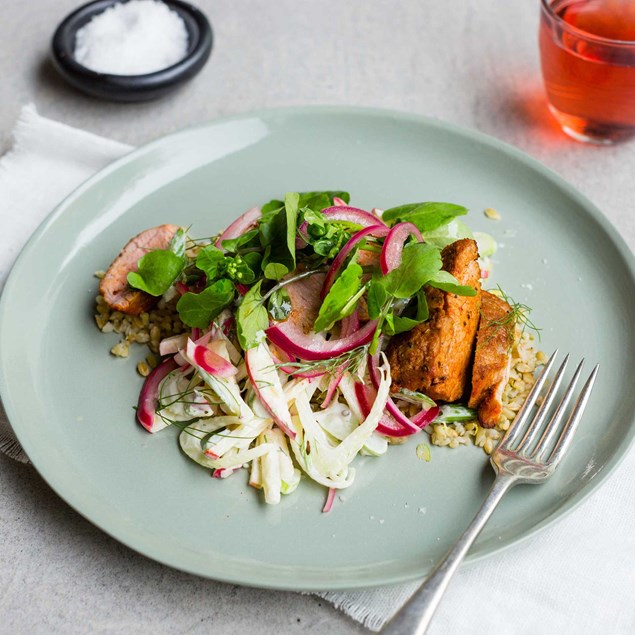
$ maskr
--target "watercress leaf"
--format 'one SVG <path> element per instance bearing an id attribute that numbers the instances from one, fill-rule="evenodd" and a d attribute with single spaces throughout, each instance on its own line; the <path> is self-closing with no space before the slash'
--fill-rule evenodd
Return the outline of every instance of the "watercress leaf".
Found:
<path id="1" fill-rule="evenodd" d="M 428 282 L 429 285 L 453 294 L 463 296 L 475 296 L 477 292 L 476 289 L 471 286 L 461 285 L 456 278 L 446 271 L 440 270 L 434 274 L 434 275 Z"/>
<path id="2" fill-rule="evenodd" d="M 356 302 L 364 291 L 361 282 L 363 270 L 357 263 L 351 262 L 342 272 L 335 281 L 323 301 L 314 325 L 314 331 L 319 332 L 331 328 L 334 323 L 353 312 Z"/>
<path id="3" fill-rule="evenodd" d="M 168 249 L 178 256 L 182 258 L 185 254 L 185 248 L 187 237 L 187 232 L 183 228 L 179 228 L 175 233 L 168 247 Z"/>
<path id="4" fill-rule="evenodd" d="M 347 203 L 350 201 L 350 196 L 348 192 L 340 191 L 317 191 L 313 192 L 306 192 L 300 193 L 299 204 L 300 207 L 305 207 L 313 210 L 318 211 L 331 206 L 334 204 L 333 199 L 337 197 L 343 200 Z"/>
<path id="5" fill-rule="evenodd" d="M 409 331 L 416 326 L 422 322 L 418 320 L 407 317 L 399 316 L 394 316 L 393 327 L 394 332 L 391 334 L 397 334 Z"/>
<path id="6" fill-rule="evenodd" d="M 274 320 L 282 321 L 287 319 L 292 309 L 291 300 L 285 288 L 283 287 L 273 292 L 268 301 L 268 309 L 269 313 Z"/>
<path id="7" fill-rule="evenodd" d="M 406 246 L 402 253 L 402 262 L 398 267 L 379 279 L 389 294 L 397 298 L 407 298 L 413 295 L 440 270 L 442 262 L 439 250 L 433 246 L 425 243 L 414 243 Z"/>
<path id="8" fill-rule="evenodd" d="M 243 261 L 247 264 L 254 274 L 255 277 L 258 277 L 260 270 L 262 259 L 262 254 L 258 252 L 249 252 L 242 256 Z"/>
<path id="9" fill-rule="evenodd" d="M 275 280 L 279 280 L 290 271 L 295 270 L 295 244 L 299 194 L 291 192 L 285 195 L 284 208 L 280 210 L 268 220 L 260 225 L 261 242 L 265 247 L 265 251 L 262 266 L 265 277 Z"/>
<path id="10" fill-rule="evenodd" d="M 266 219 L 269 215 L 274 214 L 284 207 L 284 202 L 276 199 L 271 199 L 268 203 L 264 204 L 261 208 L 262 219 Z"/>
<path id="11" fill-rule="evenodd" d="M 417 304 L 416 319 L 420 322 L 426 321 L 429 317 L 429 309 L 426 295 L 423 289 L 421 289 L 416 293 L 417 300 Z"/>
<path id="12" fill-rule="evenodd" d="M 233 300 L 235 291 L 233 283 L 228 279 L 224 278 L 214 282 L 200 293 L 185 293 L 179 300 L 176 307 L 182 321 L 190 327 L 207 328 L 212 320 L 222 312 Z"/>
<path id="13" fill-rule="evenodd" d="M 465 215 L 469 211 L 465 207 L 449 203 L 437 202 L 425 202 L 423 203 L 417 203 L 407 204 L 384 211 L 382 218 L 387 224 L 391 225 L 397 222 L 405 221 L 414 223 L 422 232 L 434 230 L 448 223 L 458 216 Z"/>
<path id="14" fill-rule="evenodd" d="M 394 315 L 392 312 L 388 312 L 383 316 L 382 325 L 382 332 L 388 335 L 394 335 Z"/>
<path id="15" fill-rule="evenodd" d="M 197 268 L 204 272 L 206 275 L 208 282 L 215 280 L 224 274 L 226 267 L 226 260 L 223 252 L 219 249 L 212 245 L 208 245 L 202 249 L 197 256 L 196 263 Z"/>
<path id="16" fill-rule="evenodd" d="M 233 280 L 239 283 L 248 285 L 254 282 L 256 276 L 254 271 L 246 260 L 239 255 L 232 259 L 225 259 L 230 261 L 227 265 L 226 271 L 228 276 Z"/>
<path id="17" fill-rule="evenodd" d="M 273 280 L 279 280 L 283 278 L 290 270 L 284 265 L 279 263 L 267 263 L 263 268 L 263 272 L 266 278 Z M 266 253 L 265 256 L 266 259 Z"/>
<path id="18" fill-rule="evenodd" d="M 236 314 L 236 329 L 239 342 L 243 350 L 247 350 L 258 345 L 259 341 L 258 334 L 269 326 L 268 310 L 264 307 L 260 291 L 262 280 L 249 289 L 238 308 Z"/>
<path id="19" fill-rule="evenodd" d="M 378 319 L 382 311 L 382 310 L 388 299 L 388 295 L 383 284 L 375 280 L 372 280 L 369 286 L 367 297 L 368 314 L 371 320 Z"/>
<path id="20" fill-rule="evenodd" d="M 138 272 L 128 272 L 127 279 L 129 285 L 155 296 L 160 296 L 168 290 L 181 273 L 185 265 L 185 258 L 169 250 L 156 250 L 146 253 L 138 262 Z"/>
<path id="21" fill-rule="evenodd" d="M 253 229 L 241 235 L 236 238 L 223 240 L 221 244 L 224 250 L 229 253 L 237 253 L 240 247 L 245 246 L 257 237 L 259 233 L 259 229 Z"/>

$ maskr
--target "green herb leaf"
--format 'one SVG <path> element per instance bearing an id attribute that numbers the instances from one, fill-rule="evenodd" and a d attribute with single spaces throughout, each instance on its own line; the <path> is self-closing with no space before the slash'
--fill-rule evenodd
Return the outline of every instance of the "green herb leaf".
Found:
<path id="1" fill-rule="evenodd" d="M 226 267 L 225 257 L 223 252 L 219 249 L 212 245 L 209 245 L 200 250 L 196 260 L 196 267 L 206 274 L 208 283 L 224 275 Z"/>
<path id="2" fill-rule="evenodd" d="M 290 271 L 295 270 L 295 244 L 299 194 L 291 192 L 286 194 L 284 207 L 267 219 L 262 221 L 259 226 L 261 238 L 261 244 L 265 247 L 265 251 L 262 266 L 265 277 L 275 280 L 279 280 Z"/>
<path id="3" fill-rule="evenodd" d="M 411 318 L 400 316 L 395 316 L 392 314 L 387 314 L 383 326 L 383 332 L 391 336 L 397 334 L 409 331 L 420 323 L 420 321 Z"/>
<path id="4" fill-rule="evenodd" d="M 439 270 L 429 281 L 428 284 L 442 290 L 456 295 L 473 297 L 477 293 L 476 289 L 470 286 L 460 285 L 457 279 L 449 273 L 443 270 Z"/>
<path id="5" fill-rule="evenodd" d="M 391 225 L 397 222 L 407 221 L 413 223 L 423 232 L 434 230 L 448 223 L 458 216 L 465 215 L 469 211 L 465 207 L 449 203 L 434 202 L 418 203 L 408 204 L 386 210 L 381 217 L 387 224 Z"/>
<path id="6" fill-rule="evenodd" d="M 190 327 L 207 328 L 212 320 L 226 307 L 232 302 L 235 292 L 233 283 L 229 279 L 223 278 L 213 283 L 200 293 L 185 293 L 179 300 L 176 307 L 182 321 Z"/>
<path id="7" fill-rule="evenodd" d="M 282 321 L 287 319 L 292 309 L 291 298 L 284 287 L 274 291 L 269 298 L 268 303 L 268 309 L 269 313 L 274 320 Z"/>
<path id="8" fill-rule="evenodd" d="M 417 310 L 415 319 L 421 322 L 426 321 L 429 317 L 429 309 L 426 295 L 423 289 L 420 289 L 417 293 Z"/>
<path id="9" fill-rule="evenodd" d="M 363 270 L 357 263 L 351 262 L 341 273 L 332 285 L 323 301 L 314 325 L 314 331 L 319 332 L 330 328 L 338 321 L 352 313 L 359 298 L 364 291 L 361 282 Z"/>
<path id="10" fill-rule="evenodd" d="M 253 229 L 236 238 L 223 240 L 221 244 L 224 250 L 229 253 L 237 253 L 240 248 L 247 245 L 255 239 L 259 234 L 259 229 Z"/>
<path id="11" fill-rule="evenodd" d="M 371 320 L 378 319 L 388 299 L 388 295 L 383 284 L 375 280 L 372 280 L 369 285 L 367 297 L 368 313 Z"/>
<path id="12" fill-rule="evenodd" d="M 129 285 L 155 296 L 160 296 L 168 290 L 181 273 L 185 265 L 185 258 L 177 255 L 173 252 L 168 250 L 155 250 L 144 255 L 138 262 L 138 272 L 128 272 L 127 279 Z"/>
<path id="13" fill-rule="evenodd" d="M 263 304 L 260 289 L 262 283 L 262 279 L 247 292 L 237 310 L 236 315 L 236 327 L 238 340 L 243 350 L 247 350 L 258 345 L 259 341 L 257 336 L 260 331 L 264 331 L 269 325 L 269 320 L 267 311 Z"/>
<path id="14" fill-rule="evenodd" d="M 262 254 L 257 252 L 250 252 L 243 255 L 242 259 L 253 273 L 255 279 L 259 277 L 260 275 L 262 258 Z"/>
<path id="15" fill-rule="evenodd" d="M 385 287 L 389 294 L 397 298 L 407 298 L 413 295 L 440 270 L 442 262 L 439 250 L 431 245 L 424 243 L 413 243 L 405 247 L 402 253 L 402 262 L 398 267 L 379 280 Z"/>
<path id="16" fill-rule="evenodd" d="M 343 200 L 347 203 L 350 201 L 350 196 L 348 192 L 340 191 L 316 191 L 314 192 L 306 192 L 300 193 L 299 203 L 299 207 L 304 208 L 308 208 L 314 211 L 319 211 L 334 205 L 333 200 L 335 196 Z"/>

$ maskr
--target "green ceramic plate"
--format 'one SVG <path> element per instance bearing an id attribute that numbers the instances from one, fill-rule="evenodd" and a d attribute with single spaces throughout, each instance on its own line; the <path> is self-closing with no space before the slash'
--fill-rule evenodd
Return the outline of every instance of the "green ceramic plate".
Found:
<path id="1" fill-rule="evenodd" d="M 19 438 L 39 472 L 61 497 L 92 522 L 128 546 L 163 563 L 204 576 L 243 584 L 298 590 L 350 588 L 385 584 L 422 577 L 455 539 L 481 503 L 494 475 L 483 452 L 473 447 L 450 450 L 434 447 L 429 464 L 416 458 L 415 446 L 427 436 L 390 449 L 386 457 L 359 459 L 356 482 L 328 514 L 321 514 L 325 490 L 306 482 L 276 507 L 265 506 L 247 483 L 246 472 L 220 482 L 180 454 L 173 429 L 151 436 L 135 423 L 133 409 L 142 380 L 135 373 L 135 359 L 119 360 L 107 354 L 116 337 L 99 334 L 92 319 L 96 282 L 92 272 L 106 267 L 127 239 L 146 227 L 168 222 L 191 226 L 198 237 L 218 231 L 240 212 L 289 190 L 348 189 L 356 205 L 367 208 L 423 200 L 447 200 L 469 206 L 471 228 L 491 232 L 500 241 L 495 278 L 512 296 L 534 307 L 533 320 L 542 327 L 542 348 L 548 352 L 557 347 L 602 365 L 598 384 L 571 451 L 556 475 L 546 485 L 518 487 L 506 497 L 470 553 L 469 560 L 478 560 L 516 542 L 562 516 L 598 486 L 625 453 L 634 434 L 635 269 L 631 252 L 596 208 L 553 173 L 516 150 L 480 134 L 415 116 L 370 110 L 309 108 L 272 111 L 226 119 L 169 136 L 138 150 L 96 175 L 65 200 L 37 231 L 17 262 L 0 303 L 0 373 L 2 401 Z M 502 213 L 500 222 L 488 221 L 481 212 L 490 205 Z"/>

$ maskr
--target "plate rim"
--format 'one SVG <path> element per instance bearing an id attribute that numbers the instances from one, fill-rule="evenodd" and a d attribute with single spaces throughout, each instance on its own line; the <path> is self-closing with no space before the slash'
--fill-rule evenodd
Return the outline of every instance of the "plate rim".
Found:
<path id="1" fill-rule="evenodd" d="M 160 137 L 138 147 L 94 174 L 67 195 L 42 221 L 25 244 L 12 267 L 0 297 L 0 398 L 15 434 L 27 453 L 36 446 L 26 434 L 20 437 L 21 418 L 9 394 L 1 343 L 6 339 L 5 317 L 9 310 L 9 298 L 18 279 L 20 270 L 34 244 L 77 198 L 105 177 L 152 151 L 155 147 L 170 143 L 171 139 L 189 131 L 246 120 L 308 115 L 353 116 L 371 117 L 408 122 L 444 131 L 489 147 L 520 162 L 527 168 L 539 174 L 555 185 L 577 204 L 601 227 L 628 267 L 627 272 L 635 286 L 635 256 L 612 222 L 594 203 L 554 170 L 516 147 L 480 131 L 420 114 L 392 109 L 328 105 L 267 108 L 211 119 Z M 139 554 L 181 571 L 217 581 L 261 588 L 295 591 L 315 591 L 361 589 L 408 582 L 423 577 L 415 572 L 385 575 L 380 579 L 366 579 L 361 583 L 336 580 L 326 588 L 321 584 L 308 582 L 298 586 L 256 575 L 247 580 L 243 575 L 209 571 L 181 565 L 165 553 L 155 554 L 154 549 L 137 545 L 117 535 L 118 523 L 109 523 L 107 518 L 95 520 L 81 510 L 83 499 L 66 490 L 57 482 L 54 470 L 31 463 L 37 472 L 62 500 L 100 530 Z M 600 473 L 544 519 L 512 540 L 478 555 L 467 556 L 464 565 L 468 566 L 518 545 L 565 517 L 595 493 L 607 480 L 628 454 L 635 442 L 635 413 L 633 411 L 631 425 L 626 432 L 625 441 L 609 458 Z"/>

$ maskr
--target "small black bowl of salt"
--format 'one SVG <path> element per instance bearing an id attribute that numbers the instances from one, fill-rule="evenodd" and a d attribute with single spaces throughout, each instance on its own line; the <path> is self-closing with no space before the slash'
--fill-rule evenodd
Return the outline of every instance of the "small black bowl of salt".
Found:
<path id="1" fill-rule="evenodd" d="M 210 25 L 204 14 L 191 4 L 177 0 L 98 0 L 82 6 L 66 17 L 56 30 L 52 42 L 52 54 L 54 65 L 69 83 L 78 89 L 93 96 L 114 101 L 131 102 L 151 100 L 162 96 L 198 73 L 209 58 L 212 49 L 213 37 Z"/>

